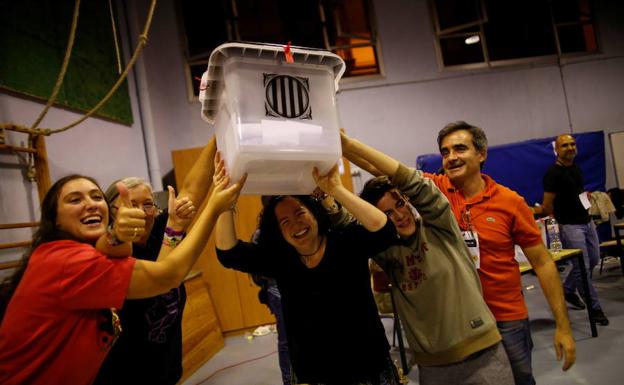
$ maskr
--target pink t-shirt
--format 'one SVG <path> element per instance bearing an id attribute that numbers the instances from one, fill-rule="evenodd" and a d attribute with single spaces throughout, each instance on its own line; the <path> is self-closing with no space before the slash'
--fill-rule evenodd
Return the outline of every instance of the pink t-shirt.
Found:
<path id="1" fill-rule="evenodd" d="M 110 333 L 111 328 L 104 315 L 110 307 L 121 307 L 126 296 L 135 262 L 135 258 L 110 259 L 88 244 L 67 240 L 44 243 L 37 248 L 31 256 L 26 270 L 8 306 L 0 328 L 0 384 L 65 384 L 79 385 L 92 383 L 110 347 L 113 337 Z"/>

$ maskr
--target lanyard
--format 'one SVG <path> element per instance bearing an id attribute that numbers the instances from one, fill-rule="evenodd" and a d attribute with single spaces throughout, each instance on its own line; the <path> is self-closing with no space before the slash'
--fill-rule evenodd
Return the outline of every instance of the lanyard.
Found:
<path id="1" fill-rule="evenodd" d="M 476 207 L 478 204 L 483 202 L 484 198 L 477 202 L 471 203 L 465 203 L 465 199 L 462 198 L 460 191 L 456 189 L 452 195 L 452 209 L 458 222 L 458 224 L 461 230 L 465 230 L 474 231 L 472 224 L 473 224 L 473 220 L 479 217 L 487 212 L 491 202 L 489 201 L 484 205 L 483 210 L 477 210 Z"/>

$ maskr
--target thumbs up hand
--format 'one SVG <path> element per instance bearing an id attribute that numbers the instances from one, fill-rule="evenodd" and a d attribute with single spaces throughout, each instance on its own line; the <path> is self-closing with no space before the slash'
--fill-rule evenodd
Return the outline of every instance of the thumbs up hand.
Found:
<path id="1" fill-rule="evenodd" d="M 116 186 L 119 193 L 117 214 L 113 226 L 113 233 L 118 240 L 125 242 L 132 242 L 140 239 L 145 231 L 145 219 L 146 215 L 142 209 L 136 208 L 133 207 L 129 197 L 129 192 L 126 186 L 119 181 Z"/>
<path id="2" fill-rule="evenodd" d="M 169 191 L 168 202 L 168 226 L 177 231 L 185 231 L 194 217 L 197 211 L 192 201 L 187 197 L 176 197 L 175 189 L 171 186 L 167 186 Z"/>

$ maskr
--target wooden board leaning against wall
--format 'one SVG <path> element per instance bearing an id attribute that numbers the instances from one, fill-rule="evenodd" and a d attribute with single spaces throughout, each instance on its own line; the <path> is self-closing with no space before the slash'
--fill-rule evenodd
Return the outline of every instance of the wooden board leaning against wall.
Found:
<path id="1" fill-rule="evenodd" d="M 202 271 L 204 281 L 210 294 L 222 332 L 226 335 L 238 333 L 246 329 L 269 323 L 276 322 L 265 305 L 259 303 L 257 296 L 259 289 L 253 282 L 248 274 L 222 267 L 215 256 L 214 233 L 207 242 L 202 253 L 193 269 Z M 258 215 L 261 209 L 260 197 L 256 195 L 242 195 L 239 200 L 236 221 L 237 233 L 241 239 L 250 239 L 256 228 Z M 203 148 L 193 148 L 182 150 L 173 151 L 172 155 L 177 186 L 181 186 L 184 178 Z M 349 162 L 343 158 L 344 170 L 342 177 L 343 185 L 353 192 L 353 186 L 350 174 Z"/>

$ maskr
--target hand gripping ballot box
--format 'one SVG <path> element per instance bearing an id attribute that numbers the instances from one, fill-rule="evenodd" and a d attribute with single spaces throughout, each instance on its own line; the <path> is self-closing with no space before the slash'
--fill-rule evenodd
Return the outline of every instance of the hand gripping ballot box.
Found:
<path id="1" fill-rule="evenodd" d="M 215 125 L 217 144 L 233 182 L 237 181 L 247 172 L 248 177 L 242 193 L 271 195 L 286 194 L 310 194 L 316 186 L 312 176 L 312 167 L 317 166 L 323 175 L 341 158 L 340 136 L 335 94 L 338 89 L 338 83 L 345 69 L 344 61 L 338 56 L 328 51 L 265 44 L 245 43 L 227 43 L 215 48 L 210 57 L 207 71 L 203 74 L 200 89 L 200 100 L 202 104 L 202 119 Z"/>

